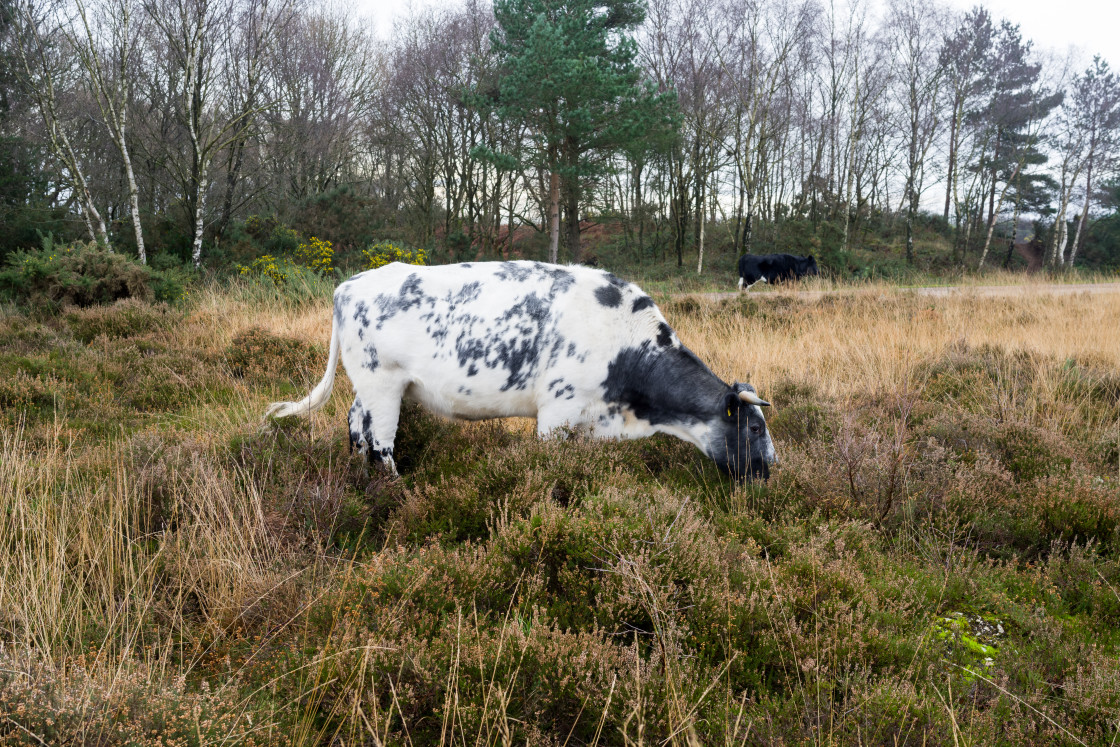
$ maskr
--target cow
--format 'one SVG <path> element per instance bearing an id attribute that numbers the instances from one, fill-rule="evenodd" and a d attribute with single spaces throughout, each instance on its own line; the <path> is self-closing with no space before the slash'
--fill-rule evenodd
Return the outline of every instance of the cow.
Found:
<path id="1" fill-rule="evenodd" d="M 766 477 L 777 458 L 761 407 L 769 406 L 748 383 L 725 384 L 679 340 L 652 299 L 636 286 L 600 269 L 508 260 L 423 267 L 396 263 L 355 275 L 338 286 L 333 295 L 333 319 L 327 370 L 321 381 L 301 401 L 272 403 L 265 418 L 310 414 L 328 401 L 340 357 L 356 393 L 348 418 L 351 442 L 370 464 L 397 475 L 393 448 L 403 396 L 442 416 L 470 420 L 520 416 L 536 418 L 538 435 L 545 437 L 569 429 L 597 438 L 624 439 L 667 433 L 693 444 L 735 478 Z"/>
<path id="2" fill-rule="evenodd" d="M 816 261 L 812 255 L 805 257 L 788 254 L 775 254 L 753 255 L 748 254 L 741 257 L 738 264 L 739 277 L 738 286 L 740 290 L 748 289 L 759 281 L 770 283 L 800 278 L 807 275 L 817 276 L 819 272 Z"/>

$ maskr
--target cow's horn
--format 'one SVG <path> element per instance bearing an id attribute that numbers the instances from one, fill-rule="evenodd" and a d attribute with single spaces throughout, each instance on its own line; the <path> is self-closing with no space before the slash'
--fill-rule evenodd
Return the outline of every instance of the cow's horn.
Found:
<path id="1" fill-rule="evenodd" d="M 770 403 L 760 398 L 754 392 L 743 390 L 738 393 L 738 395 L 741 400 L 750 404 L 761 406 L 770 406 Z"/>

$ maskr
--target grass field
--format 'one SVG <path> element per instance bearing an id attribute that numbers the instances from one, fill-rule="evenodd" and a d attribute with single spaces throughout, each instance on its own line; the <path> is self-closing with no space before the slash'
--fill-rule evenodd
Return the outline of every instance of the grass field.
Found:
<path id="1" fill-rule="evenodd" d="M 453 424 L 406 407 L 397 444 L 399 482 L 367 477 L 347 449 L 348 382 L 341 376 L 331 403 L 309 421 L 262 425 L 267 403 L 300 396 L 322 375 L 330 326 L 329 287 L 279 295 L 249 284 L 198 291 L 182 308 L 131 302 L 37 317 L 9 307 L 0 316 L 0 744 L 181 745 L 581 745 L 934 745 L 1115 744 L 1120 721 L 1120 293 L 1054 295 L 1034 287 L 996 297 L 968 291 L 932 298 L 871 283 L 838 295 L 771 291 L 723 300 L 663 296 L 660 306 L 683 340 L 725 380 L 751 380 L 774 406 L 768 415 L 782 464 L 766 486 L 732 486 L 695 448 L 667 437 L 624 443 L 537 439 L 529 421 Z"/>

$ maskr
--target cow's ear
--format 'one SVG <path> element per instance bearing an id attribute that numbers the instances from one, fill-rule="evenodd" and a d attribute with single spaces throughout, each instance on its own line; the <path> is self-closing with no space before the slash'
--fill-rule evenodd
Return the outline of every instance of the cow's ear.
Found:
<path id="1" fill-rule="evenodd" d="M 741 403 L 737 393 L 733 392 L 729 392 L 723 399 L 723 403 L 721 415 L 726 421 L 733 422 L 738 418 L 738 413 Z"/>

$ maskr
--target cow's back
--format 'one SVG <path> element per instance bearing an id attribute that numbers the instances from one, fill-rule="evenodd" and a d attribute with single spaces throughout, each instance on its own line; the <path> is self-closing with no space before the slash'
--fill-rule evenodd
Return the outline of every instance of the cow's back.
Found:
<path id="1" fill-rule="evenodd" d="M 637 336 L 650 336 L 664 320 L 652 302 L 639 288 L 600 270 L 518 261 L 420 267 L 396 263 L 357 275 L 340 285 L 335 294 L 335 315 L 340 324 L 341 357 L 351 378 L 374 375 L 389 368 L 411 381 L 408 394 L 439 413 L 461 417 L 534 416 L 543 402 L 593 399 L 606 376 L 607 366 L 619 349 Z"/>

